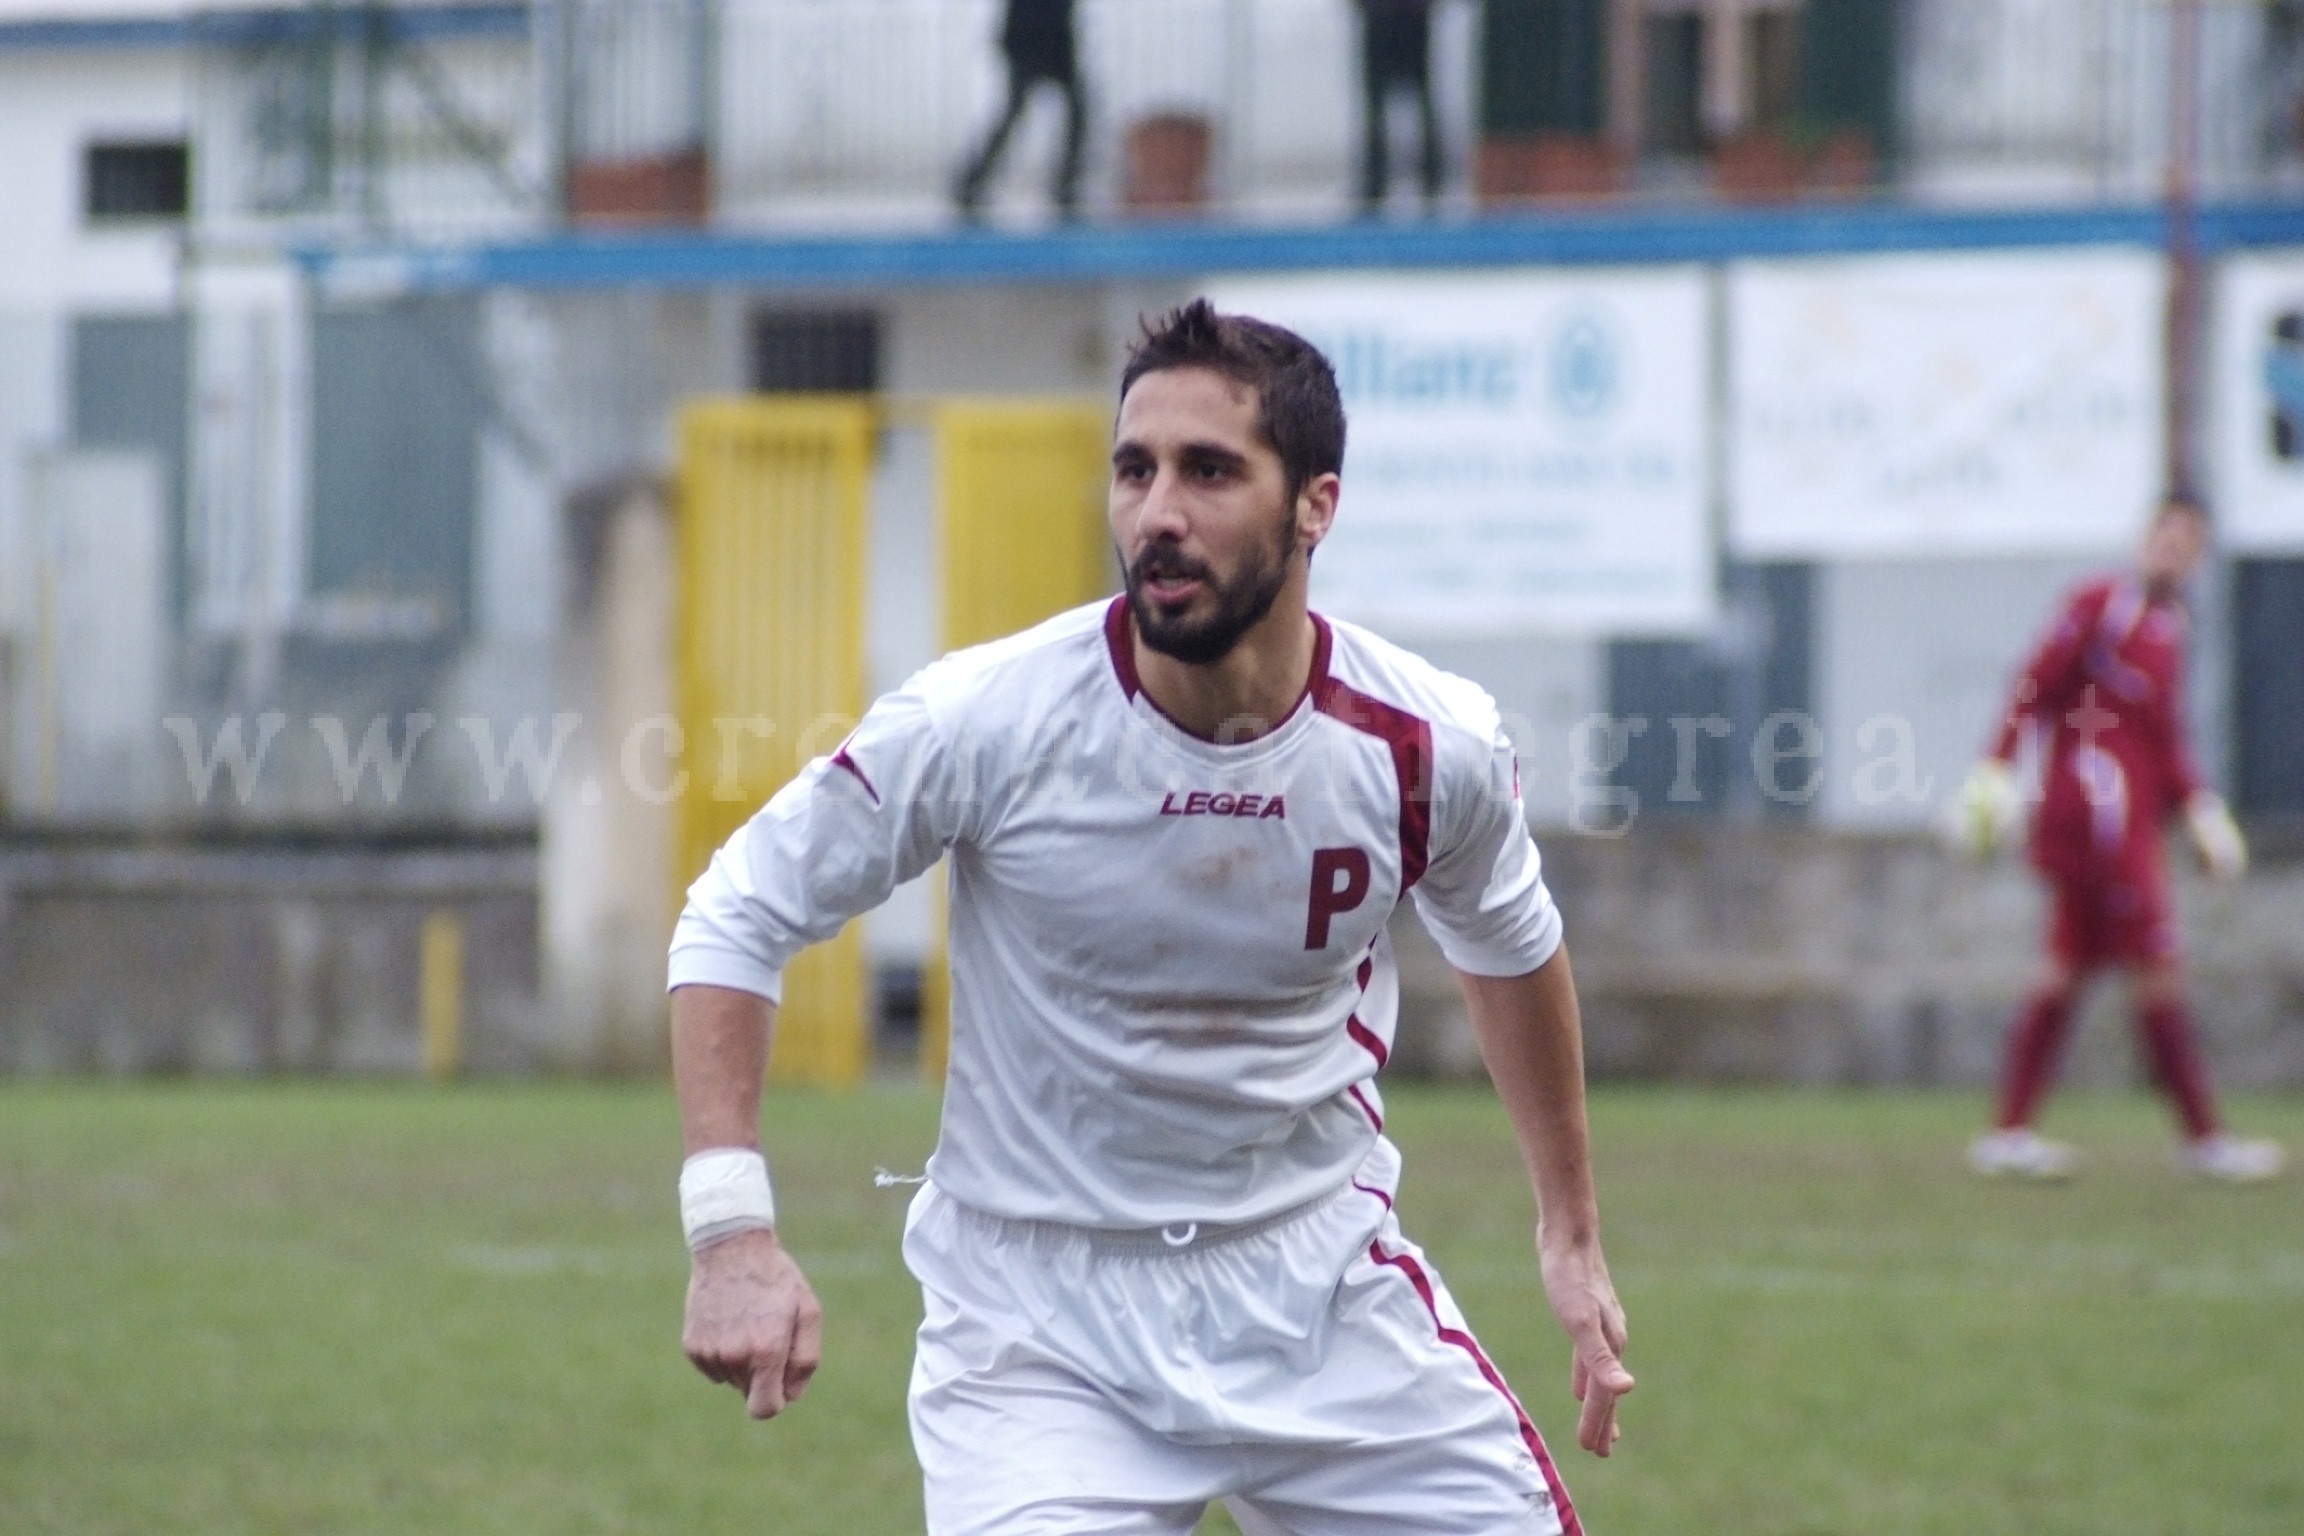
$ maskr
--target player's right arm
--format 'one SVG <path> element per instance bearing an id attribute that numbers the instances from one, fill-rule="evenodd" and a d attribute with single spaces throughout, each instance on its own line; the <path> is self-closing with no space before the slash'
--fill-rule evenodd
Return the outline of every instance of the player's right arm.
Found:
<path id="1" fill-rule="evenodd" d="M 1988 857 L 2020 832 L 2025 805 L 2014 767 L 2028 724 L 2061 707 L 2078 687 L 2086 646 L 2100 619 L 2108 589 L 2093 583 L 2066 599 L 2055 620 L 2019 672 L 2008 703 L 1985 753 L 1963 781 L 1942 829 L 1951 846 L 1976 858 Z"/>
<path id="2" fill-rule="evenodd" d="M 732 837 L 690 889 L 669 959 L 674 1068 L 686 1153 L 758 1153 L 760 1096 L 786 964 L 804 947 L 829 937 L 925 869 L 965 830 L 966 782 L 930 705 L 933 670 L 876 704 L 836 754 L 812 762 Z M 804 1391 L 820 1355 L 820 1308 L 778 1236 L 766 1184 L 754 1184 L 768 1212 L 745 1209 L 730 1236 L 725 1222 L 700 1226 L 684 1204 L 693 1252 L 684 1334 L 684 1350 L 700 1371 L 743 1392 L 754 1417 L 772 1417 Z"/>
<path id="3" fill-rule="evenodd" d="M 801 1396 L 821 1360 L 821 1309 L 801 1270 L 781 1244 L 773 1226 L 739 1232 L 699 1248 L 693 1255 L 683 1334 L 683 1350 L 701 1373 L 742 1393 L 753 1418 L 769 1419 Z M 775 1004 L 750 992 L 710 984 L 676 988 L 671 997 L 672 1060 L 687 1155 L 722 1148 L 757 1150 L 760 1096 L 773 1028 Z"/>

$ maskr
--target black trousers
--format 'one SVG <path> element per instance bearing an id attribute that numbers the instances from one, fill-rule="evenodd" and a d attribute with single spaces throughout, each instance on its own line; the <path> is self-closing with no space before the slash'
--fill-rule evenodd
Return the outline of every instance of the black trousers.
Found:
<path id="1" fill-rule="evenodd" d="M 1414 93 L 1421 137 L 1419 169 L 1422 192 L 1428 204 L 1437 200 L 1443 185 L 1442 149 L 1429 70 L 1421 67 L 1411 74 L 1392 67 L 1389 60 L 1368 58 L 1363 68 L 1364 123 L 1361 187 L 1362 207 L 1373 212 L 1384 202 L 1389 188 L 1390 148 L 1387 107 L 1396 93 L 1406 91 Z"/>
<path id="2" fill-rule="evenodd" d="M 1037 84 L 1052 84 L 1064 94 L 1066 112 L 1064 146 L 1050 193 L 1058 210 L 1067 219 L 1076 212 L 1087 125 L 1085 95 L 1076 64 L 1053 68 L 1010 58 L 1008 68 L 1008 95 L 1003 113 L 962 174 L 954 198 L 963 217 L 974 217 L 980 210 L 985 188 Z"/>

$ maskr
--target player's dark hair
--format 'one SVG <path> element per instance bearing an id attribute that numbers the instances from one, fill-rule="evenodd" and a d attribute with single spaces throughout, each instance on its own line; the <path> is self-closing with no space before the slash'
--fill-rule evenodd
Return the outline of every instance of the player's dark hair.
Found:
<path id="1" fill-rule="evenodd" d="M 1124 401 L 1133 383 L 1149 373 L 1187 367 L 1207 368 L 1257 391 L 1257 430 L 1282 461 L 1290 503 L 1312 478 L 1341 470 L 1345 444 L 1345 416 L 1334 373 L 1327 359 L 1304 338 L 1280 326 L 1248 316 L 1220 314 L 1206 298 L 1199 298 L 1154 320 L 1147 320 L 1123 370 L 1119 397 Z"/>

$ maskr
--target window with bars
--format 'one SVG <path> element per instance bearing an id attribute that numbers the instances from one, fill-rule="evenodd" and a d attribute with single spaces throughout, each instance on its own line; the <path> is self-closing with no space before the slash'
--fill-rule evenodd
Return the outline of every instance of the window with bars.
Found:
<path id="1" fill-rule="evenodd" d="M 749 338 L 749 385 L 754 391 L 770 393 L 871 392 L 879 388 L 881 323 L 877 312 L 863 309 L 799 309 L 763 308 L 751 314 Z"/>
<path id="2" fill-rule="evenodd" d="M 189 153 L 185 141 L 99 142 L 88 145 L 85 153 L 84 212 L 90 222 L 180 219 L 187 215 L 189 200 Z"/>

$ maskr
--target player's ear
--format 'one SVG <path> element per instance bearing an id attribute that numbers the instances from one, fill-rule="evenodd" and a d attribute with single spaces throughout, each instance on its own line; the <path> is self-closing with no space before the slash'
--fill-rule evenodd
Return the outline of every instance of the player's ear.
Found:
<path id="1" fill-rule="evenodd" d="M 1298 543 L 1309 551 L 1325 539 L 1335 519 L 1341 492 L 1340 477 L 1334 473 L 1324 473 L 1310 478 L 1298 493 L 1295 509 Z"/>

